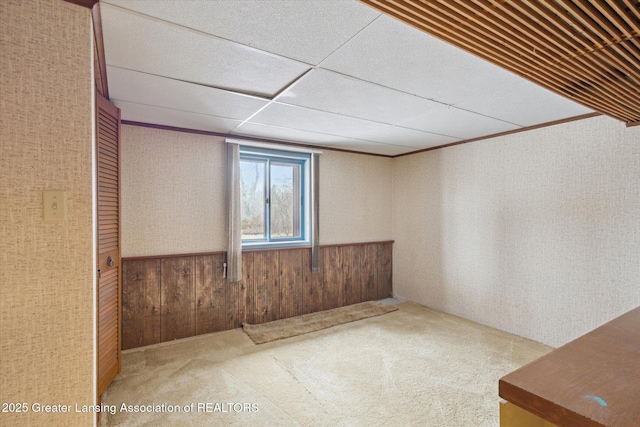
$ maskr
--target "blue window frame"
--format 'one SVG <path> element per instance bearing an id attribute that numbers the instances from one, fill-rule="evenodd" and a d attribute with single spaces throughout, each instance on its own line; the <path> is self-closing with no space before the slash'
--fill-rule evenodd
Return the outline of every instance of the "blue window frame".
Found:
<path id="1" fill-rule="evenodd" d="M 310 245 L 310 199 L 310 154 L 241 146 L 240 152 L 241 227 L 243 248 L 254 248 L 304 246 Z"/>

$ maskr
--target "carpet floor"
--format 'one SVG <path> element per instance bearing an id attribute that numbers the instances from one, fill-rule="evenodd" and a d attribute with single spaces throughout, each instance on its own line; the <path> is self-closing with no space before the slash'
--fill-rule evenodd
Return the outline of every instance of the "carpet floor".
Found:
<path id="1" fill-rule="evenodd" d="M 548 352 L 551 347 L 408 302 L 397 304 L 397 311 L 290 338 L 257 345 L 240 329 L 201 336 L 123 352 L 122 371 L 103 395 L 101 426 L 372 426 L 405 425 L 443 427 L 499 427 L 499 399 L 496 388 L 500 377 Z"/>

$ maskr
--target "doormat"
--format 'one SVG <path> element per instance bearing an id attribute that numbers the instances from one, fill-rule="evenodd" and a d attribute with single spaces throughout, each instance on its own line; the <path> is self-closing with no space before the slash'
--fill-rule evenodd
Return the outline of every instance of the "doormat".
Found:
<path id="1" fill-rule="evenodd" d="M 371 317 L 379 316 L 399 309 L 393 305 L 383 304 L 373 301 L 361 303 L 347 306 L 270 322 L 256 325 L 252 325 L 247 323 L 242 324 L 243 330 L 252 340 L 255 344 L 260 344 L 309 333 L 339 325 Z"/>

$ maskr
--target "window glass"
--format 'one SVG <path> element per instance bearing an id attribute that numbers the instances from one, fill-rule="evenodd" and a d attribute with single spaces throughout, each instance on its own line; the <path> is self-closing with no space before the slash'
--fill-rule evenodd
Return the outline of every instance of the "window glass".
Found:
<path id="1" fill-rule="evenodd" d="M 240 164 L 241 208 L 241 221 L 242 239 L 264 239 L 266 235 L 266 214 L 265 209 L 266 187 L 266 162 L 258 160 L 249 160 L 241 159 Z"/>
<path id="2" fill-rule="evenodd" d="M 309 218 L 310 189 L 309 184 L 310 155 L 305 153 L 295 153 L 282 151 L 259 149 L 251 147 L 240 147 L 241 222 L 243 247 L 276 247 L 310 245 Z"/>
<path id="3" fill-rule="evenodd" d="M 299 181 L 300 179 L 300 165 L 283 164 L 271 162 L 271 200 L 270 204 L 271 238 L 300 237 L 300 195 Z"/>

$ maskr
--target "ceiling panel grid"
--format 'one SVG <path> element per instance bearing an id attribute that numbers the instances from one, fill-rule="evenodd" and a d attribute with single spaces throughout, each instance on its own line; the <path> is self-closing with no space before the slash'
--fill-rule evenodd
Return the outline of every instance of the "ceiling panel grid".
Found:
<path id="1" fill-rule="evenodd" d="M 436 7 L 457 25 L 475 19 L 500 40 L 500 49 L 511 54 L 510 61 L 515 64 L 519 57 L 513 49 L 539 49 L 541 59 L 553 62 L 558 55 L 569 55 L 576 50 L 559 39 L 560 31 L 575 32 L 570 23 L 558 31 L 542 24 L 532 25 L 518 7 L 504 9 L 501 2 L 460 1 L 424 2 L 412 1 L 300 0 L 104 0 L 100 1 L 111 99 L 122 109 L 122 119 L 133 122 L 344 149 L 393 156 L 584 115 L 592 112 L 587 103 L 594 95 L 609 91 L 623 101 L 615 113 L 624 113 L 633 108 L 635 95 L 620 81 L 606 88 L 594 88 L 576 102 L 562 96 L 567 93 L 547 90 L 511 72 L 404 23 L 391 5 L 401 5 L 402 15 Z M 580 70 L 596 81 L 605 66 L 585 53 L 570 74 L 575 77 Z M 481 31 L 474 29 L 462 31 L 438 17 L 429 19 L 478 44 Z M 634 66 L 628 48 L 625 55 L 613 54 L 621 70 L 630 73 Z M 621 18 L 628 37 L 633 37 L 633 15 Z M 554 12 L 533 2 L 525 6 L 543 16 Z M 536 30 L 525 42 L 511 36 L 529 28 Z M 567 81 L 546 72 L 544 79 L 569 86 Z M 494 22 L 478 15 L 490 5 Z M 367 5 L 374 3 L 385 4 L 386 15 Z M 545 52 L 544 40 L 560 40 Z M 526 69 L 535 68 L 531 58 Z M 582 40 L 583 50 L 590 42 Z"/>

